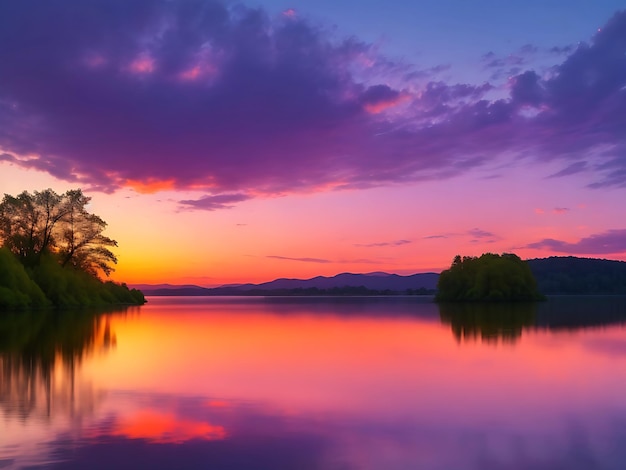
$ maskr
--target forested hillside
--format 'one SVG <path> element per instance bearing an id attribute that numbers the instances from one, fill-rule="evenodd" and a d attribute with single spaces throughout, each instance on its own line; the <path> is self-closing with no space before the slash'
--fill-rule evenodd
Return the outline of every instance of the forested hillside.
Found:
<path id="1" fill-rule="evenodd" d="M 571 257 L 550 257 L 542 259 L 532 259 L 527 262 L 536 279 L 539 291 L 545 294 L 626 294 L 626 262 L 601 259 L 595 259 Z"/>

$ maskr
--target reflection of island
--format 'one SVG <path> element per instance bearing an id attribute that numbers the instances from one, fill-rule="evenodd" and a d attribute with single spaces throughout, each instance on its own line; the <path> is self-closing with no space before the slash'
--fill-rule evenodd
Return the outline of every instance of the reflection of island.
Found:
<path id="1" fill-rule="evenodd" d="M 105 351 L 116 345 L 116 337 L 110 326 L 110 314 L 89 313 L 80 310 L 61 312 L 42 311 L 7 314 L 0 317 L 0 406 L 6 416 L 15 416 L 22 420 L 33 416 L 48 419 L 56 412 L 77 419 L 92 411 L 98 398 L 92 387 L 77 382 L 78 371 L 85 357 L 99 351 Z"/>
<path id="2" fill-rule="evenodd" d="M 439 306 L 440 316 L 442 323 L 451 325 L 452 331 L 457 341 L 482 339 L 483 342 L 496 343 L 500 340 L 511 343 L 515 341 L 521 336 L 523 328 L 534 325 L 537 305 L 533 303 L 441 303 Z"/>
<path id="3" fill-rule="evenodd" d="M 586 329 L 626 323 L 626 296 L 557 296 L 549 298 L 547 302 L 533 303 L 442 303 L 438 304 L 441 323 L 450 325 L 456 341 L 479 340 L 489 343 L 507 342 L 512 343 L 520 338 L 524 329 L 544 329 L 553 331 Z"/>

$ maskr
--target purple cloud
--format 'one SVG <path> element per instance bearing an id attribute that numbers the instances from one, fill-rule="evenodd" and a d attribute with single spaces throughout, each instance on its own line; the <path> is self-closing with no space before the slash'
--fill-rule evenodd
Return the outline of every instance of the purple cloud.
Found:
<path id="1" fill-rule="evenodd" d="M 366 244 L 355 244 L 355 246 L 360 247 L 364 247 L 368 248 L 373 247 L 379 247 L 396 246 L 400 246 L 412 243 L 412 241 L 403 239 L 399 239 L 401 240 L 397 240 L 388 242 L 382 242 Z"/>
<path id="2" fill-rule="evenodd" d="M 184 200 L 178 201 L 179 205 L 184 208 L 192 209 L 213 211 L 214 210 L 232 208 L 235 203 L 241 202 L 251 198 L 244 194 L 219 194 L 221 195 L 209 196 L 205 196 L 196 200 Z"/>
<path id="3" fill-rule="evenodd" d="M 380 261 L 373 260 L 369 259 L 360 258 L 356 259 L 343 259 L 335 260 L 325 259 L 306 257 L 290 257 L 274 255 L 267 255 L 266 258 L 273 259 L 311 263 L 326 264 L 330 263 L 345 264 L 380 264 Z"/>
<path id="4" fill-rule="evenodd" d="M 467 233 L 473 237 L 476 238 L 480 239 L 489 238 L 496 238 L 496 235 L 491 232 L 485 231 L 478 228 L 470 229 Z"/>
<path id="5" fill-rule="evenodd" d="M 626 252 L 626 229 L 614 229 L 598 234 L 594 234 L 582 239 L 575 243 L 571 243 L 559 240 L 551 239 L 546 239 L 527 245 L 527 248 L 544 249 L 556 252 L 571 254 L 586 254 L 590 255 L 605 254 L 613 254 Z"/>
<path id="6" fill-rule="evenodd" d="M 572 163 L 565 168 L 555 173 L 548 176 L 548 178 L 554 178 L 572 175 L 586 170 L 587 166 L 587 162 L 583 161 L 580 161 Z"/>
<path id="7" fill-rule="evenodd" d="M 552 210 L 552 211 L 554 214 L 561 215 L 566 213 L 570 211 L 570 209 L 565 207 L 557 207 Z"/>
<path id="8" fill-rule="evenodd" d="M 164 189 L 193 189 L 206 191 L 207 197 L 180 203 L 186 207 L 212 210 L 236 203 L 232 195 L 251 194 L 258 196 L 298 191 L 369 187 L 451 177 L 491 163 L 497 157 L 537 155 L 534 164 L 558 158 L 570 166 L 584 163 L 590 170 L 591 188 L 626 185 L 626 12 L 617 13 L 589 44 L 580 43 L 548 77 L 523 69 L 510 82 L 510 95 L 492 101 L 484 98 L 493 85 L 452 84 L 436 81 L 422 82 L 436 70 L 417 71 L 376 54 L 375 48 L 356 39 L 342 40 L 298 15 L 280 15 L 271 19 L 264 11 L 210 0 L 83 0 L 78 9 L 47 0 L 0 2 L 0 147 L 14 164 L 45 171 L 57 177 L 109 192 L 126 186 L 149 192 Z M 375 77 L 382 72 L 398 76 L 387 83 L 406 83 L 406 87 L 388 85 Z M 521 68 L 531 49 L 520 51 L 522 60 L 509 59 Z"/>

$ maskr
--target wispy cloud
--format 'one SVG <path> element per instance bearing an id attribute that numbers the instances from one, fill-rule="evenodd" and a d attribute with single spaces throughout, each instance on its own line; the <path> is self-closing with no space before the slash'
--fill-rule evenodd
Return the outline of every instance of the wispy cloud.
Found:
<path id="1" fill-rule="evenodd" d="M 305 257 L 292 257 L 273 255 L 269 255 L 265 258 L 282 260 L 289 261 L 294 261 L 307 263 L 328 264 L 378 264 L 382 263 L 378 260 L 374 260 L 365 258 L 347 259 L 341 259 L 335 260 L 319 258 Z"/>
<path id="2" fill-rule="evenodd" d="M 389 246 L 394 247 L 406 245 L 412 243 L 412 240 L 401 239 L 400 240 L 396 240 L 387 242 L 381 242 L 366 244 L 356 244 L 353 246 L 370 248 L 373 247 L 387 247 Z"/>
<path id="3" fill-rule="evenodd" d="M 568 213 L 570 210 L 569 208 L 563 207 L 557 207 L 552 210 L 552 212 L 555 214 L 560 215 Z"/>
<path id="4" fill-rule="evenodd" d="M 315 258 L 303 257 L 289 257 L 274 255 L 269 255 L 265 258 L 284 260 L 291 261 L 295 261 L 309 263 L 316 263 L 323 264 L 332 263 L 333 261 L 326 259 Z"/>
<path id="5" fill-rule="evenodd" d="M 591 235 L 573 243 L 549 238 L 527 245 L 527 248 L 542 249 L 560 253 L 593 255 L 602 254 L 614 254 L 626 252 L 626 229 L 613 229 L 605 232 Z"/>
<path id="6" fill-rule="evenodd" d="M 571 164 L 559 171 L 548 176 L 548 178 L 557 178 L 571 175 L 579 173 L 585 171 L 587 167 L 587 162 L 583 161 L 579 161 Z"/>
<path id="7" fill-rule="evenodd" d="M 478 228 L 470 229 L 467 233 L 471 236 L 475 238 L 483 239 L 486 238 L 494 238 L 497 236 L 493 233 L 488 231 L 482 230 Z"/>
<path id="8" fill-rule="evenodd" d="M 178 202 L 181 207 L 190 209 L 211 211 L 221 209 L 226 209 L 234 207 L 234 204 L 249 199 L 250 197 L 244 194 L 221 194 L 219 195 L 208 195 L 196 200 L 182 200 Z"/>

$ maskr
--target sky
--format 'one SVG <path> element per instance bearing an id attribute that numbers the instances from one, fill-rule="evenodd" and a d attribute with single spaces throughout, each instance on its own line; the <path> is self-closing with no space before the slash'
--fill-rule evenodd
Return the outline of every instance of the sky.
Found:
<path id="1" fill-rule="evenodd" d="M 626 260 L 626 7 L 625 1 L 527 1 L 263 0 L 236 2 L 213 0 L 25 0 L 0 3 L 0 194 L 51 188 L 58 192 L 79 188 L 92 198 L 89 209 L 109 223 L 105 234 L 119 242 L 114 280 L 136 283 L 216 285 L 354 272 L 412 273 L 445 270 L 456 254 L 476 256 L 486 252 L 514 252 L 523 258 L 577 256 Z"/>

